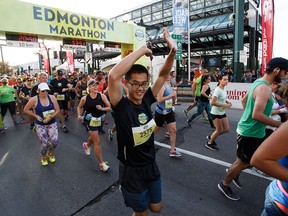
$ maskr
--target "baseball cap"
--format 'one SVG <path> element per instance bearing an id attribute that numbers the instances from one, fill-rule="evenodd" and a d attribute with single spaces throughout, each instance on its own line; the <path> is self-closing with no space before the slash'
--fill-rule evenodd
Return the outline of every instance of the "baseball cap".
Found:
<path id="1" fill-rule="evenodd" d="M 57 70 L 57 75 L 59 76 L 63 76 L 63 71 L 61 70 Z"/>
<path id="2" fill-rule="evenodd" d="M 48 90 L 50 90 L 49 85 L 48 87 L 47 83 L 41 83 L 38 85 L 38 89 L 41 91 Z"/>
<path id="3" fill-rule="evenodd" d="M 87 86 L 90 86 L 95 84 L 99 85 L 99 81 L 98 83 L 95 79 L 90 79 L 87 84 Z"/>
<path id="4" fill-rule="evenodd" d="M 273 69 L 278 67 L 279 68 L 282 70 L 284 70 L 288 71 L 288 60 L 284 58 L 280 57 L 274 57 L 276 58 L 272 58 L 267 64 L 267 68 L 269 68 Z"/>
<path id="5" fill-rule="evenodd" d="M 8 80 L 5 76 L 4 78 L 2 78 L 1 82 L 6 82 L 7 84 Z"/>

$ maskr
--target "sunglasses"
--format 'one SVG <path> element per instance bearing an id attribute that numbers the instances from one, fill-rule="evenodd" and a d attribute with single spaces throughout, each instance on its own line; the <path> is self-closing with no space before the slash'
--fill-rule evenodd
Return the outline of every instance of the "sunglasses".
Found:
<path id="1" fill-rule="evenodd" d="M 49 90 L 41 90 L 41 92 L 49 92 Z"/>

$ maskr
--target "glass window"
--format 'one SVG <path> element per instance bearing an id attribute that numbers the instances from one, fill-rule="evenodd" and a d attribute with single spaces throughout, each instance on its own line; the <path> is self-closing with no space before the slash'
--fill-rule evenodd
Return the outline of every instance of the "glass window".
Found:
<path id="1" fill-rule="evenodd" d="M 204 8 L 204 0 L 196 0 L 194 1 L 190 1 L 190 11 L 193 11 L 199 9 Z"/>
<path id="2" fill-rule="evenodd" d="M 151 21 L 151 15 L 150 14 L 142 17 L 144 23 L 147 23 Z"/>
<path id="3" fill-rule="evenodd" d="M 158 2 L 160 3 L 153 4 L 152 7 L 152 12 L 161 11 L 162 9 L 162 2 Z"/>
<path id="4" fill-rule="evenodd" d="M 151 8 L 152 7 L 149 6 L 145 7 L 141 9 L 142 11 L 142 15 L 146 15 L 150 13 L 151 13 Z"/>
<path id="5" fill-rule="evenodd" d="M 163 15 L 164 17 L 168 17 L 172 18 L 172 12 L 171 8 L 169 9 L 167 9 L 163 11 Z"/>
<path id="6" fill-rule="evenodd" d="M 168 9 L 166 8 L 171 9 L 172 7 L 172 1 L 171 0 L 169 1 L 164 1 L 163 4 L 163 9 Z"/>
<path id="7" fill-rule="evenodd" d="M 138 10 L 132 11 L 132 17 L 130 18 L 136 18 L 141 16 L 141 13 L 139 8 Z"/>
<path id="8" fill-rule="evenodd" d="M 158 11 L 160 12 L 156 12 L 152 14 L 153 20 L 158 20 L 162 19 L 162 11 Z"/>

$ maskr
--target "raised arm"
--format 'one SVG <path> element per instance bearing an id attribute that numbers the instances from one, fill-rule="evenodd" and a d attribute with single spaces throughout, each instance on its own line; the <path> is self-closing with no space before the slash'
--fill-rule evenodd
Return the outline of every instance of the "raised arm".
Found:
<path id="1" fill-rule="evenodd" d="M 152 56 L 152 50 L 148 49 L 146 45 L 144 45 L 124 58 L 111 69 L 109 73 L 109 79 L 108 86 L 109 96 L 111 104 L 115 107 L 118 104 L 122 97 L 122 84 L 121 79 L 123 75 L 127 73 L 134 63 L 140 58 L 145 55 L 148 56 Z"/>
<path id="2" fill-rule="evenodd" d="M 283 166 L 279 163 L 279 159 L 288 156 L 288 132 L 287 134 L 288 126 L 287 120 L 283 125 L 274 132 L 264 141 L 253 155 L 251 160 L 251 164 L 267 174 L 272 177 L 288 182 L 288 170 Z"/>
<path id="3" fill-rule="evenodd" d="M 155 97 L 156 97 L 161 88 L 166 80 L 172 68 L 174 62 L 174 58 L 176 54 L 177 47 L 175 42 L 173 38 L 170 36 L 169 32 L 165 27 L 164 29 L 164 34 L 163 34 L 165 42 L 166 42 L 170 50 L 169 54 L 161 68 L 160 71 L 159 75 L 152 87 L 152 92 Z"/>

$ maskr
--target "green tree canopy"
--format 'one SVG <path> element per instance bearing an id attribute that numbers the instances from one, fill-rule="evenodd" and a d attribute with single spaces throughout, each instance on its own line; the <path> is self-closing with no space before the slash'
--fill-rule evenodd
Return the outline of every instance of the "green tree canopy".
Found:
<path id="1" fill-rule="evenodd" d="M 12 74 L 13 72 L 13 68 L 10 66 L 9 66 L 8 62 L 0 62 L 0 75 L 8 74 Z"/>

